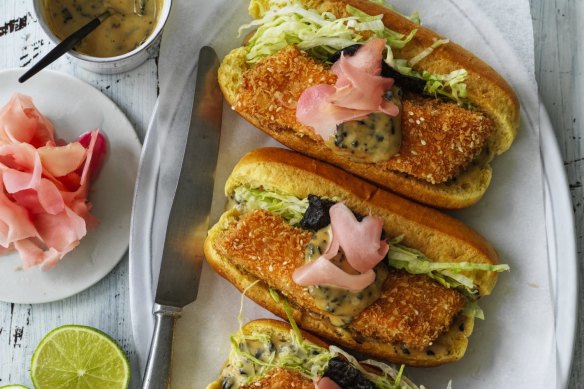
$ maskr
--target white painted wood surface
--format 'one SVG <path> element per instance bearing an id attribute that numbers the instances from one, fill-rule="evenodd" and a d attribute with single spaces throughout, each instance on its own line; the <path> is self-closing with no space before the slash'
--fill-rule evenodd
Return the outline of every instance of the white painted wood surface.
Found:
<path id="1" fill-rule="evenodd" d="M 550 116 L 559 144 L 568 176 L 575 217 L 579 272 L 579 286 L 584 284 L 584 269 L 581 264 L 584 240 L 584 191 L 582 186 L 584 169 L 584 99 L 582 95 L 584 91 L 584 49 L 581 39 L 584 33 L 584 2 L 580 0 L 531 0 L 531 7 L 535 39 L 535 57 L 536 77 L 538 81 L 541 98 Z M 578 316 L 574 355 L 569 388 L 584 388 L 584 312 L 581 308 Z M 581 286 L 578 296 L 579 305 L 583 300 L 584 290 Z"/>
<path id="2" fill-rule="evenodd" d="M 536 75 L 543 101 L 551 117 L 567 170 L 574 206 L 578 255 L 582 258 L 584 223 L 584 190 L 582 186 L 584 169 L 584 99 L 581 95 L 584 91 L 584 51 L 580 37 L 584 36 L 584 0 L 530 0 L 535 33 Z M 29 375 L 30 358 L 37 344 L 48 331 L 62 324 L 83 324 L 98 328 L 111 335 L 124 349 L 132 360 L 134 354 L 129 314 L 128 277 L 128 261 L 126 255 L 117 267 L 102 281 L 76 296 L 55 303 L 36 305 L 17 305 L 0 302 L 0 386 L 10 383 L 21 383 L 32 387 Z M 154 58 L 133 71 L 119 75 L 95 75 L 73 65 L 70 59 L 62 58 L 50 67 L 74 75 L 99 89 L 116 103 L 126 114 L 142 138 L 157 96 L 157 63 Z M 31 1 L 27 0 L 0 1 L 0 69 L 27 67 L 53 46 L 43 33 L 33 15 Z M 578 326 L 570 388 L 584 388 L 584 326 Z M 579 275 L 580 284 L 584 281 L 584 268 Z M 580 312 L 578 322 L 583 322 L 584 312 Z M 581 290 L 579 300 L 584 295 Z"/>
<path id="3" fill-rule="evenodd" d="M 133 340 L 131 331 L 128 283 L 128 258 L 126 254 L 119 264 L 106 278 L 87 290 L 73 297 L 53 303 L 36 305 L 24 305 L 0 303 L 0 386 L 12 383 L 20 383 L 32 387 L 29 371 L 31 357 L 37 345 L 44 335 L 54 328 L 66 324 L 77 324 L 95 327 L 111 335 L 127 353 L 133 362 Z M 145 133 L 157 97 L 158 87 L 156 59 L 151 59 L 133 71 L 116 75 L 97 75 L 75 66 L 70 58 L 62 57 L 51 65 L 52 69 L 70 74 L 96 87 L 117 104 L 126 115 L 142 139 Z M 0 5 L 0 69 L 28 67 L 54 46 L 43 32 L 35 18 L 31 0 L 1 0 Z"/>

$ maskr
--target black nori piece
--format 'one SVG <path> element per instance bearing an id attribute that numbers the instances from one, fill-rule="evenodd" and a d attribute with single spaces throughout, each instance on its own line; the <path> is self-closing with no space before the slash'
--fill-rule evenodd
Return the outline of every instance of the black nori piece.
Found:
<path id="1" fill-rule="evenodd" d="M 357 369 L 339 357 L 336 357 L 330 360 L 327 368 L 324 374 L 324 376 L 331 379 L 343 389 L 376 389 L 376 386 Z"/>
<path id="2" fill-rule="evenodd" d="M 317 231 L 329 225 L 330 225 L 330 217 L 329 210 L 336 202 L 331 200 L 323 199 L 315 195 L 310 194 L 307 196 L 309 203 L 309 205 L 300 222 L 300 227 L 313 231 Z M 363 220 L 364 216 L 352 212 L 359 223 Z M 386 238 L 385 232 L 383 229 L 381 237 L 382 240 Z"/>
<path id="3" fill-rule="evenodd" d="M 303 228 L 316 231 L 329 225 L 330 223 L 329 209 L 336 203 L 334 201 L 323 199 L 315 195 L 309 194 L 308 197 L 309 205 L 300 222 L 300 226 Z"/>

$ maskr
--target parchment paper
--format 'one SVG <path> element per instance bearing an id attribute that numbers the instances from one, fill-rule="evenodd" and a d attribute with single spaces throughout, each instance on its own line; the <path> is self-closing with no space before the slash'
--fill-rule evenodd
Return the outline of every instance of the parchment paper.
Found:
<path id="1" fill-rule="evenodd" d="M 556 386 L 556 359 L 553 308 L 550 288 L 544 214 L 541 161 L 539 147 L 539 125 L 537 87 L 534 78 L 533 34 L 528 0 L 493 0 L 486 2 L 466 0 L 396 0 L 391 3 L 406 14 L 418 9 L 424 24 L 468 48 L 490 64 L 510 82 L 518 94 L 522 105 L 520 133 L 512 149 L 494 161 L 494 177 L 490 188 L 480 203 L 470 209 L 455 214 L 488 238 L 498 249 L 502 262 L 510 264 L 512 271 L 501 275 L 494 294 L 481 301 L 487 320 L 477 322 L 466 356 L 462 361 L 438 368 L 406 370 L 417 383 L 433 388 L 445 388 L 450 379 L 454 388 L 548 388 Z M 176 184 L 185 136 L 170 126 L 166 135 L 156 125 L 158 120 L 180 124 L 188 121 L 192 93 L 184 92 L 184 86 L 193 81 L 193 59 L 202 45 L 211 44 L 221 57 L 241 42 L 236 36 L 237 27 L 248 20 L 247 1 L 176 1 L 163 39 L 160 62 L 160 78 L 161 94 L 151 136 L 156 137 L 160 170 L 152 219 L 166 220 Z M 240 293 L 205 265 L 197 301 L 186 308 L 182 318 L 177 322 L 173 360 L 173 388 L 202 388 L 216 377 L 229 351 L 228 336 L 237 329 Z M 225 105 L 219 162 L 211 221 L 217 220 L 224 206 L 223 184 L 235 162 L 246 152 L 254 148 L 277 143 L 245 122 Z M 144 304 L 133 308 L 132 316 L 137 352 L 142 369 L 146 357 L 152 329 L 151 306 L 152 290 L 132 290 L 133 295 L 144 295 Z M 164 228 L 155 227 L 152 233 L 152 276 L 149 285 L 156 285 Z M 245 320 L 272 315 L 247 300 L 244 306 Z"/>

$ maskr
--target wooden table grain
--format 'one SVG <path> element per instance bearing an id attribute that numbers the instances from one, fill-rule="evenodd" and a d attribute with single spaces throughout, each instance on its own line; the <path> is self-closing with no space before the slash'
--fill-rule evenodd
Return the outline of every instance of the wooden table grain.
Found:
<path id="1" fill-rule="evenodd" d="M 583 186 L 584 174 L 584 99 L 582 95 L 584 91 L 584 48 L 579 37 L 583 36 L 584 10 L 584 2 L 576 0 L 531 0 L 531 7 L 534 29 L 536 78 L 538 82 L 541 98 L 550 116 L 561 151 L 568 177 L 575 219 L 577 249 L 579 266 L 578 285 L 584 285 L 584 269 L 581 264 L 584 240 L 584 191 Z M 584 388 L 584 312 L 581 308 L 578 316 L 572 367 L 569 388 Z M 583 300 L 584 290 L 581 286 L 578 295 L 579 305 Z"/>
<path id="2" fill-rule="evenodd" d="M 20 383 L 32 387 L 29 371 L 31 357 L 36 347 L 45 334 L 54 328 L 66 324 L 77 324 L 95 327 L 112 336 L 126 352 L 134 365 L 134 350 L 129 310 L 128 267 L 127 253 L 119 264 L 109 275 L 92 287 L 70 298 L 53 303 L 30 305 L 0 303 L 0 386 L 12 383 Z M 94 86 L 116 103 L 127 116 L 142 140 L 145 133 L 158 93 L 158 79 L 156 58 L 151 59 L 133 71 L 114 75 L 100 75 L 89 72 L 76 66 L 69 57 L 62 57 L 49 68 L 70 74 Z M 43 32 L 32 11 L 32 2 L 27 0 L 0 1 L 0 69 L 28 67 L 54 46 Z"/>
<path id="3" fill-rule="evenodd" d="M 549 113 L 561 151 L 568 176 L 576 224 L 578 259 L 582 259 L 584 224 L 584 151 L 584 74 L 584 48 L 579 37 L 584 36 L 584 0 L 530 0 L 534 30 L 536 76 L 543 102 Z M 128 259 L 126 255 L 117 267 L 99 283 L 77 295 L 58 302 L 36 305 L 24 305 L 0 303 L 0 386 L 10 383 L 21 383 L 32 387 L 29 375 L 29 362 L 35 347 L 45 334 L 59 325 L 74 323 L 96 327 L 111 335 L 123 348 L 134 363 L 134 351 L 129 313 L 128 270 Z M 157 95 L 157 73 L 156 60 L 152 59 L 133 71 L 119 75 L 96 75 L 78 68 L 68 58 L 62 58 L 51 67 L 66 72 L 95 86 L 116 103 L 126 113 L 139 135 L 143 138 Z M 33 16 L 31 2 L 26 0 L 0 1 L 0 69 L 29 66 L 52 46 Z M 578 325 L 569 388 L 584 388 L 584 325 Z M 579 283 L 584 282 L 584 268 L 579 271 Z M 580 324 L 584 318 L 584 311 L 577 316 Z M 578 298 L 582 302 L 584 290 L 580 290 Z"/>

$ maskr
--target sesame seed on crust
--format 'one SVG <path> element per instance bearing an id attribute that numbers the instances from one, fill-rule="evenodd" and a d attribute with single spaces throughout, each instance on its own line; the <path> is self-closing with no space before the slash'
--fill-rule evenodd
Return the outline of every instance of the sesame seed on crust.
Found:
<path id="1" fill-rule="evenodd" d="M 282 368 L 276 368 L 269 371 L 265 376 L 254 382 L 247 385 L 241 386 L 241 389 L 292 389 L 290 388 L 299 389 L 314 389 L 315 385 L 311 380 L 305 377 L 300 373 L 295 371 Z"/>
<path id="2" fill-rule="evenodd" d="M 348 325 L 347 329 L 362 336 L 393 344 L 403 345 L 412 349 L 423 349 L 429 345 L 448 328 L 464 306 L 465 298 L 456 291 L 445 288 L 424 275 L 411 275 L 402 271 L 391 270 L 384 285 L 381 296 L 361 313 Z M 311 232 L 291 226 L 278 216 L 262 210 L 257 210 L 243 215 L 232 221 L 228 228 L 220 233 L 214 241 L 214 245 L 219 254 L 228 259 L 242 271 L 264 281 L 269 287 L 277 289 L 294 305 L 314 314 L 319 315 L 325 320 L 326 314 L 315 305 L 313 297 L 302 287 L 294 283 L 292 276 L 293 271 L 304 264 L 304 250 L 310 240 Z"/>
<path id="3" fill-rule="evenodd" d="M 402 102 L 402 144 L 399 153 L 386 161 L 378 162 L 381 168 L 407 174 L 434 184 L 443 183 L 455 178 L 475 159 L 479 156 L 494 128 L 493 122 L 481 112 L 461 107 L 454 103 L 431 97 L 425 97 L 412 93 L 405 93 Z M 277 132 L 284 128 L 293 128 L 299 136 L 307 136 L 319 142 L 325 142 L 311 128 L 300 123 L 296 120 L 295 106 L 302 92 L 309 87 L 323 83 L 332 84 L 336 83 L 336 77 L 327 65 L 313 59 L 303 52 L 292 46 L 288 46 L 277 53 L 263 59 L 252 68 L 246 71 L 237 97 L 236 110 L 253 118 L 259 126 Z"/>

